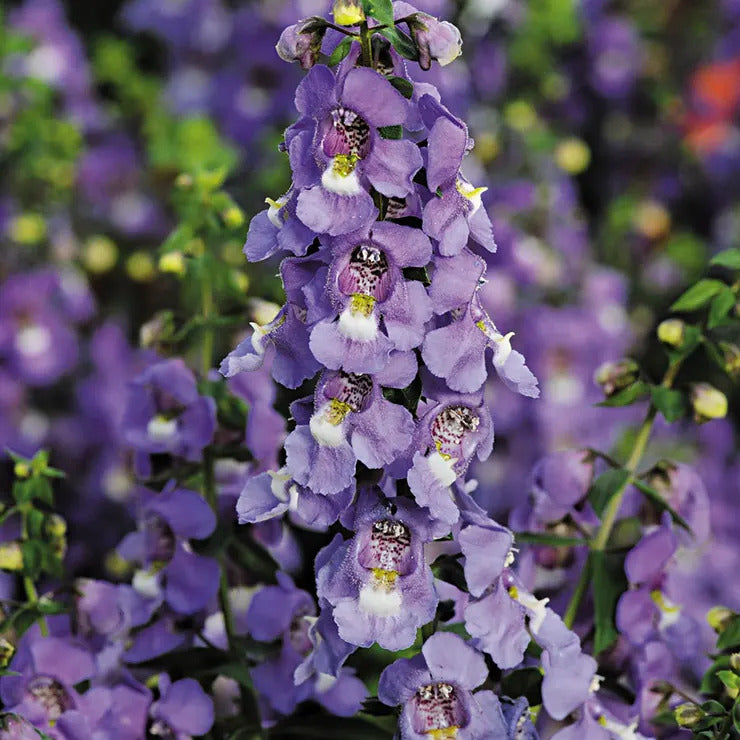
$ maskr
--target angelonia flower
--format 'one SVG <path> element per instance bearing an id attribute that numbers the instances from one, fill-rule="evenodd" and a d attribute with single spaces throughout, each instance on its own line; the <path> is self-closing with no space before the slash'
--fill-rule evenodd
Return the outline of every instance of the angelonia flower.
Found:
<path id="1" fill-rule="evenodd" d="M 255 323 L 219 368 L 232 384 L 246 373 L 269 373 L 282 386 L 303 391 L 290 407 L 293 426 L 273 467 L 246 477 L 236 506 L 240 524 L 276 528 L 286 519 L 294 526 L 323 532 L 338 521 L 346 529 L 316 554 L 316 603 L 284 573 L 254 596 L 248 613 L 249 631 L 255 640 L 280 641 L 280 653 L 252 670 L 264 725 L 293 710 L 298 703 L 311 698 L 337 714 L 347 714 L 363 697 L 344 663 L 355 650 L 375 645 L 394 652 L 418 645 L 419 629 L 433 624 L 441 601 L 457 593 L 457 613 L 475 639 L 469 642 L 443 631 L 430 634 L 417 657 L 396 661 L 382 674 L 377 697 L 388 705 L 402 705 L 400 729 L 402 738 L 506 738 L 534 732 L 526 706 L 478 689 L 488 676 L 483 653 L 509 632 L 517 642 L 503 668 L 521 664 L 531 631 L 543 648 L 545 709 L 560 720 L 584 701 L 595 667 L 581 652 L 578 637 L 517 580 L 513 570 L 513 535 L 480 510 L 465 487 L 470 462 L 487 459 L 493 450 L 495 413 L 485 401 L 489 368 L 515 393 L 536 399 L 539 384 L 512 343 L 513 334 L 498 326 L 479 298 L 490 256 L 497 250 L 492 225 L 480 198 L 485 190 L 466 177 L 466 157 L 474 146 L 466 124 L 446 107 L 432 84 L 411 82 L 404 59 L 383 35 L 375 34 L 369 47 L 347 35 L 348 52 L 336 68 L 319 63 L 343 38 L 316 15 L 284 30 L 277 47 L 280 56 L 309 70 L 295 93 L 298 121 L 286 130 L 282 147 L 293 170 L 291 187 L 252 220 L 243 251 L 251 262 L 278 257 L 286 302 L 266 325 Z M 461 52 L 460 32 L 452 25 L 398 1 L 393 16 L 416 51 L 421 69 L 448 64 Z M 333 23 L 367 34 L 378 24 L 364 3 L 336 2 Z M 460 558 L 472 597 L 435 577 L 430 564 L 440 551 Z M 567 691 L 560 684 L 574 665 L 578 678 Z"/>

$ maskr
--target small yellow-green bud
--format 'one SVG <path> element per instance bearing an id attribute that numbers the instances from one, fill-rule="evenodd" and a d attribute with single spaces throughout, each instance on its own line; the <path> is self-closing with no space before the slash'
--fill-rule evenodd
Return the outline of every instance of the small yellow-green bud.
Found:
<path id="1" fill-rule="evenodd" d="M 239 207 L 234 205 L 226 209 L 222 214 L 223 222 L 230 228 L 237 228 L 243 225 L 245 219 L 243 211 Z"/>
<path id="2" fill-rule="evenodd" d="M 574 137 L 570 137 L 560 142 L 555 149 L 554 155 L 556 164 L 563 170 L 569 174 L 576 175 L 587 169 L 590 163 L 591 155 L 588 145 L 581 139 Z"/>
<path id="3" fill-rule="evenodd" d="M 63 517 L 57 514 L 53 514 L 48 517 L 46 524 L 46 530 L 49 535 L 54 538 L 63 538 L 67 531 L 67 524 Z"/>
<path id="4" fill-rule="evenodd" d="M 702 423 L 710 420 L 723 418 L 726 416 L 728 408 L 728 402 L 725 394 L 707 383 L 697 383 L 692 389 L 691 396 L 691 400 L 694 411 L 694 420 L 698 423 Z"/>
<path id="5" fill-rule="evenodd" d="M 90 237 L 86 244 L 82 256 L 83 263 L 88 272 L 95 274 L 103 274 L 111 270 L 116 264 L 118 257 L 118 249 L 115 243 L 106 236 L 97 235 Z"/>
<path id="6" fill-rule="evenodd" d="M 206 247 L 204 241 L 199 236 L 188 241 L 183 248 L 184 254 L 195 257 L 202 256 L 206 251 Z"/>
<path id="7" fill-rule="evenodd" d="M 336 24 L 344 26 L 352 26 L 364 22 L 366 18 L 362 5 L 361 0 L 335 0 L 332 13 Z"/>
<path id="8" fill-rule="evenodd" d="M 171 273 L 181 277 L 185 275 L 187 268 L 185 258 L 182 252 L 174 251 L 165 254 L 160 257 L 158 265 L 160 271 L 166 273 Z"/>
<path id="9" fill-rule="evenodd" d="M 130 278 L 137 282 L 149 282 L 155 277 L 155 267 L 151 256 L 147 252 L 141 251 L 137 251 L 130 255 L 126 261 L 126 271 Z"/>
<path id="10" fill-rule="evenodd" d="M 233 274 L 234 281 L 239 289 L 244 293 L 247 293 L 249 288 L 250 282 L 248 276 L 243 272 L 238 270 L 234 270 L 232 274 Z"/>
<path id="11" fill-rule="evenodd" d="M 629 358 L 625 358 L 616 362 L 607 362 L 598 367 L 594 375 L 594 380 L 597 385 L 601 386 L 606 396 L 610 396 L 633 383 L 638 379 L 639 373 L 639 365 L 633 360 Z"/>
<path id="12" fill-rule="evenodd" d="M 694 703 L 687 702 L 677 706 L 674 710 L 676 721 L 680 727 L 691 727 L 697 724 L 705 716 L 705 712 L 700 706 Z"/>
<path id="13" fill-rule="evenodd" d="M 21 571 L 23 568 L 23 556 L 20 543 L 16 541 L 0 542 L 0 569 L 11 571 Z"/>
<path id="14" fill-rule="evenodd" d="M 508 125 L 513 129 L 520 132 L 525 132 L 534 128 L 538 121 L 538 117 L 534 108 L 529 102 L 522 100 L 515 100 L 508 104 L 504 113 L 505 119 Z"/>
<path id="15" fill-rule="evenodd" d="M 6 668 L 15 653 L 15 646 L 5 638 L 0 638 L 0 668 Z"/>
<path id="16" fill-rule="evenodd" d="M 725 363 L 725 369 L 728 374 L 733 377 L 740 375 L 740 347 L 736 344 L 720 341 L 719 345 L 724 357 Z"/>
<path id="17" fill-rule="evenodd" d="M 12 219 L 8 228 L 9 235 L 12 240 L 21 244 L 30 245 L 36 244 L 43 240 L 47 232 L 46 222 L 41 215 L 34 213 L 23 213 Z"/>
<path id="18" fill-rule="evenodd" d="M 660 341 L 670 346 L 679 347 L 683 343 L 685 334 L 685 324 L 681 319 L 675 318 L 671 318 L 660 323 L 657 329 L 657 335 Z"/>
<path id="19" fill-rule="evenodd" d="M 730 657 L 730 666 L 732 670 L 736 673 L 740 674 L 740 652 L 734 652 Z"/>
<path id="20" fill-rule="evenodd" d="M 709 624 L 716 632 L 721 634 L 728 626 L 735 614 L 732 610 L 724 606 L 715 606 L 709 610 L 706 617 Z"/>
<path id="21" fill-rule="evenodd" d="M 15 477 L 23 479 L 28 478 L 31 474 L 31 469 L 28 463 L 21 461 L 15 463 L 14 469 L 14 473 Z"/>

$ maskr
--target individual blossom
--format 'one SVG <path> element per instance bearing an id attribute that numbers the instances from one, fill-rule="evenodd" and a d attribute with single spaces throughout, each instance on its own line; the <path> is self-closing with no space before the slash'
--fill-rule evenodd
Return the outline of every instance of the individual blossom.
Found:
<path id="1" fill-rule="evenodd" d="M 129 561 L 138 563 L 141 567 L 133 577 L 133 587 L 143 596 L 160 603 L 164 601 L 178 614 L 190 614 L 205 607 L 217 592 L 219 567 L 217 560 L 194 553 L 190 545 L 190 539 L 204 539 L 212 533 L 216 524 L 213 511 L 198 493 L 169 484 L 159 495 L 143 488 L 140 492 L 139 529 L 127 535 L 118 547 L 119 555 Z"/>
<path id="2" fill-rule="evenodd" d="M 399 729 L 402 740 L 426 740 L 430 737 L 453 738 L 460 740 L 504 740 L 510 737 L 498 697 L 490 691 L 472 692 L 487 679 L 488 672 L 482 655 L 454 633 L 434 633 L 424 644 L 420 654 L 411 659 L 401 658 L 386 668 L 381 675 L 378 690 L 378 699 L 389 706 L 403 705 L 399 721 Z"/>
<path id="3" fill-rule="evenodd" d="M 415 144 L 407 140 L 383 138 L 379 128 L 404 125 L 408 115 L 408 101 L 380 74 L 371 68 L 359 67 L 336 75 L 327 67 L 317 64 L 306 76 L 296 91 L 296 106 L 302 115 L 313 122 L 310 128 L 299 122 L 300 132 L 287 141 L 296 186 L 303 188 L 298 198 L 297 215 L 304 224 L 318 233 L 338 235 L 361 229 L 376 219 L 377 210 L 363 181 L 367 182 L 381 194 L 391 197 L 403 197 L 414 189 L 412 178 L 422 165 L 421 155 Z"/>
<path id="4" fill-rule="evenodd" d="M 123 421 L 125 441 L 139 453 L 138 465 L 145 476 L 149 470 L 148 455 L 166 453 L 194 461 L 200 459 L 203 448 L 212 440 L 216 424 L 215 403 L 213 399 L 199 394 L 193 373 L 180 358 L 159 361 L 145 370 L 130 382 L 128 402 Z"/>
<path id="5" fill-rule="evenodd" d="M 186 740 L 191 737 L 204 735 L 211 729 L 214 719 L 213 701 L 203 690 L 198 682 L 191 678 L 186 678 L 173 682 L 167 674 L 159 674 L 157 682 L 160 698 L 151 705 L 148 733 L 153 736 L 171 737 L 177 740 Z"/>
<path id="6" fill-rule="evenodd" d="M 344 543 L 339 535 L 327 547 L 324 556 L 325 564 L 317 572 L 317 594 L 330 610 L 340 638 L 350 644 L 367 647 L 376 642 L 383 648 L 396 651 L 413 645 L 417 629 L 433 619 L 438 601 L 434 588 L 431 570 L 424 560 L 424 544 L 444 533 L 444 529 L 430 520 L 428 515 L 409 500 L 400 498 L 385 500 L 376 488 L 362 490 L 348 522 L 356 534 Z"/>
<path id="7" fill-rule="evenodd" d="M 313 699 L 332 713 L 341 716 L 352 716 L 358 711 L 367 694 L 364 684 L 347 668 L 334 675 L 317 674 L 298 683 L 294 682 L 295 670 L 313 647 L 307 633 L 314 622 L 315 607 L 313 600 L 308 593 L 297 588 L 287 574 L 277 572 L 277 585 L 264 587 L 255 594 L 250 603 L 247 615 L 247 624 L 253 639 L 269 642 L 281 639 L 280 656 L 262 662 L 251 671 L 255 687 L 259 693 L 263 723 L 269 723 L 276 714 L 291 714 L 300 702 Z"/>
<path id="8" fill-rule="evenodd" d="M 86 718 L 81 710 L 80 697 L 74 686 L 94 676 L 96 667 L 91 653 L 71 638 L 64 636 L 42 636 L 38 625 L 33 625 L 22 637 L 9 668 L 13 673 L 0 678 L 0 697 L 5 711 L 18 714 L 30 721 L 36 728 L 51 733 L 51 727 L 63 732 L 86 726 Z"/>
<path id="9" fill-rule="evenodd" d="M 410 34 L 416 45 L 419 55 L 419 65 L 424 70 L 430 70 L 432 61 L 436 61 L 442 66 L 446 66 L 456 59 L 462 53 L 462 40 L 459 28 L 447 21 L 440 21 L 432 15 L 419 11 L 409 3 L 403 2 L 394 2 L 393 6 L 395 22 L 405 22 L 409 29 Z"/>
<path id="10" fill-rule="evenodd" d="M 381 468 L 392 463 L 411 441 L 415 425 L 410 412 L 402 406 L 386 400 L 382 391 L 382 384 L 398 387 L 399 379 L 389 377 L 390 373 L 378 376 L 340 371 L 324 373 L 316 388 L 313 412 L 306 423 L 300 423 L 285 441 L 288 471 L 297 482 L 317 493 L 327 495 L 334 494 L 351 486 L 357 460 L 370 468 Z"/>
<path id="11" fill-rule="evenodd" d="M 288 62 L 299 62 L 303 69 L 307 70 L 315 65 L 321 50 L 322 42 L 328 26 L 322 18 L 310 17 L 286 28 L 282 33 L 276 46 L 276 50 L 280 58 Z"/>
<path id="12" fill-rule="evenodd" d="M 483 460 L 489 456 L 493 445 L 493 425 L 489 411 L 482 398 L 482 394 L 453 394 L 439 389 L 424 404 L 420 404 L 418 413 L 420 418 L 411 446 L 405 453 L 408 484 L 419 505 L 427 507 L 433 517 L 452 524 L 459 518 L 458 509 L 453 499 L 451 487 L 465 472 L 474 455 Z"/>
<path id="13" fill-rule="evenodd" d="M 420 345 L 424 337 L 425 324 L 432 316 L 432 304 L 421 281 L 405 279 L 402 270 L 408 267 L 423 267 L 429 262 L 432 252 L 431 241 L 419 230 L 388 222 L 380 222 L 367 229 L 331 241 L 332 259 L 327 281 L 327 290 L 330 301 L 339 313 L 338 322 L 328 319 L 318 323 L 312 330 L 310 346 L 315 358 L 329 368 L 359 373 L 374 373 L 383 369 L 392 350 L 408 351 Z"/>
<path id="14" fill-rule="evenodd" d="M 482 205 L 481 195 L 487 188 L 476 188 L 459 172 L 465 155 L 473 146 L 466 125 L 454 116 L 431 95 L 425 94 L 420 99 L 419 106 L 425 125 L 429 130 L 426 174 L 428 188 L 432 195 L 423 210 L 423 230 L 431 237 L 439 241 L 439 252 L 444 256 L 451 256 L 459 253 L 467 244 L 469 237 L 491 252 L 496 250 L 490 219 Z"/>

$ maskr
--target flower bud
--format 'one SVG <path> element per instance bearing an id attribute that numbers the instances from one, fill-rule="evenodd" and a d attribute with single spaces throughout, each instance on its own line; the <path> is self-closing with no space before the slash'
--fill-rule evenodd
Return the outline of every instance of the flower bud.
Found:
<path id="1" fill-rule="evenodd" d="M 11 642 L 4 638 L 0 638 L 0 668 L 6 668 L 15 653 L 15 646 Z"/>
<path id="2" fill-rule="evenodd" d="M 681 319 L 673 318 L 665 320 L 659 324 L 657 331 L 657 335 L 660 341 L 670 346 L 677 347 L 683 344 L 685 333 L 685 324 Z"/>
<path id="3" fill-rule="evenodd" d="M 299 62 L 303 69 L 307 70 L 314 66 L 320 53 L 323 40 L 327 27 L 322 19 L 315 16 L 290 26 L 283 31 L 276 46 L 276 50 L 280 58 L 288 62 Z"/>
<path id="4" fill-rule="evenodd" d="M 226 226 L 230 228 L 237 228 L 243 225 L 245 219 L 243 211 L 237 206 L 233 205 L 225 210 L 221 215 Z"/>
<path id="5" fill-rule="evenodd" d="M 725 363 L 725 370 L 731 377 L 736 378 L 740 373 L 740 347 L 736 344 L 720 341 L 719 346 L 723 355 Z"/>
<path id="6" fill-rule="evenodd" d="M 31 471 L 30 467 L 25 461 L 20 461 L 15 463 L 14 470 L 14 474 L 16 478 L 24 479 L 29 477 L 31 475 Z"/>
<path id="7" fill-rule="evenodd" d="M 11 571 L 21 571 L 23 568 L 23 555 L 20 543 L 16 541 L 0 542 L 0 569 Z"/>
<path id="8" fill-rule="evenodd" d="M 696 725 L 705 715 L 704 711 L 698 704 L 687 702 L 676 707 L 674 711 L 676 720 L 679 726 L 684 727 L 691 727 Z"/>
<path id="9" fill-rule="evenodd" d="M 163 255 L 160 257 L 158 265 L 160 271 L 166 273 L 171 273 L 179 276 L 183 276 L 187 270 L 185 258 L 182 252 L 174 251 Z"/>
<path id="10" fill-rule="evenodd" d="M 691 396 L 691 400 L 694 411 L 694 420 L 698 423 L 702 423 L 714 419 L 725 418 L 728 408 L 728 402 L 725 394 L 707 383 L 697 383 L 692 389 Z"/>
<path id="11" fill-rule="evenodd" d="M 343 26 L 353 26 L 365 21 L 366 17 L 363 9 L 361 0 L 335 0 L 332 12 L 336 23 Z"/>
<path id="12" fill-rule="evenodd" d="M 729 625 L 735 614 L 732 610 L 724 606 L 716 606 L 711 608 L 707 614 L 707 620 L 710 625 L 716 632 L 721 634 Z"/>
<path id="13" fill-rule="evenodd" d="M 55 538 L 61 538 L 66 534 L 67 530 L 66 520 L 58 514 L 53 514 L 48 517 L 46 524 L 46 530 L 50 537 Z"/>
<path id="14" fill-rule="evenodd" d="M 86 243 L 82 256 L 83 261 L 86 268 L 89 272 L 97 275 L 106 273 L 114 267 L 118 258 L 118 249 L 115 243 L 107 237 L 102 235 L 91 236 Z"/>
<path id="15" fill-rule="evenodd" d="M 410 32 L 419 52 L 419 64 L 422 69 L 426 70 L 430 69 L 433 60 L 438 61 L 441 66 L 445 66 L 455 60 L 462 52 L 462 40 L 459 28 L 446 21 L 440 21 L 432 16 L 422 12 L 417 12 L 406 18 Z"/>
<path id="16" fill-rule="evenodd" d="M 601 365 L 596 371 L 594 375 L 594 380 L 597 385 L 601 386 L 606 396 L 610 396 L 633 383 L 638 379 L 639 371 L 639 365 L 632 359 L 626 358 L 615 362 L 607 362 Z"/>
<path id="17" fill-rule="evenodd" d="M 730 666 L 732 670 L 736 673 L 740 674 L 740 652 L 736 652 L 731 654 L 730 659 Z"/>

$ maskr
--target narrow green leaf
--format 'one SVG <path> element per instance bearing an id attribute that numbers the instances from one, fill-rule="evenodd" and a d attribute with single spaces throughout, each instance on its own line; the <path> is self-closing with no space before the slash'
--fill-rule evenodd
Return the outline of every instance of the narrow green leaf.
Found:
<path id="1" fill-rule="evenodd" d="M 345 58 L 349 53 L 352 43 L 357 39 L 347 36 L 336 47 L 328 58 L 327 63 L 328 66 L 335 66 Z"/>
<path id="2" fill-rule="evenodd" d="M 740 269 L 740 248 L 731 248 L 722 251 L 715 255 L 709 262 L 710 265 L 718 265 L 734 269 Z"/>
<path id="3" fill-rule="evenodd" d="M 643 481 L 636 478 L 633 483 L 642 493 L 658 507 L 659 511 L 665 510 L 669 512 L 674 522 L 683 528 L 690 532 L 690 527 L 686 520 L 668 504 L 658 491 Z"/>
<path id="4" fill-rule="evenodd" d="M 363 7 L 366 15 L 375 18 L 383 24 L 393 27 L 394 25 L 393 8 L 391 0 L 363 0 Z"/>
<path id="5" fill-rule="evenodd" d="M 715 295 L 726 286 L 723 281 L 712 279 L 702 279 L 688 289 L 674 302 L 670 308 L 671 311 L 693 311 L 705 305 Z"/>
<path id="6" fill-rule="evenodd" d="M 643 398 L 649 391 L 649 384 L 639 380 L 622 389 L 596 405 L 604 407 L 620 407 L 630 405 Z"/>
<path id="7" fill-rule="evenodd" d="M 652 401 L 655 406 L 663 415 L 667 422 L 675 422 L 684 416 L 687 409 L 687 405 L 684 396 L 680 391 L 662 386 L 652 386 L 650 390 Z"/>
<path id="8" fill-rule="evenodd" d="M 627 470 L 620 468 L 605 471 L 595 479 L 589 491 L 588 497 L 597 515 L 601 517 L 606 507 L 614 494 L 624 486 L 631 475 Z"/>
<path id="9" fill-rule="evenodd" d="M 414 86 L 412 82 L 404 78 L 396 76 L 390 76 L 388 79 L 392 86 L 398 90 L 405 98 L 409 99 L 413 98 Z"/>
<path id="10" fill-rule="evenodd" d="M 403 57 L 412 61 L 418 61 L 419 57 L 416 46 L 410 37 L 397 28 L 387 28 L 379 31 L 379 33 L 388 39 L 399 54 Z"/>
<path id="11" fill-rule="evenodd" d="M 515 541 L 531 544 L 557 546 L 575 546 L 587 544 L 583 538 L 562 536 L 553 534 L 536 532 L 514 532 Z"/>
<path id="12" fill-rule="evenodd" d="M 730 287 L 726 286 L 712 299 L 710 306 L 707 326 L 711 329 L 719 325 L 735 305 L 737 301 L 737 297 Z"/>
<path id="13" fill-rule="evenodd" d="M 720 635 L 717 642 L 717 650 L 724 651 L 731 648 L 734 649 L 740 647 L 740 616 L 735 616 Z"/>
<path id="14" fill-rule="evenodd" d="M 391 125 L 391 126 L 378 127 L 378 132 L 383 139 L 399 140 L 403 138 L 403 126 L 399 125 Z"/>
<path id="15" fill-rule="evenodd" d="M 612 645 L 618 635 L 615 623 L 615 611 L 618 600 L 622 593 L 627 590 L 628 585 L 624 570 L 622 557 L 602 551 L 593 551 L 591 554 L 592 590 L 594 602 L 594 622 L 595 626 L 594 647 L 594 654 L 598 654 Z"/>

